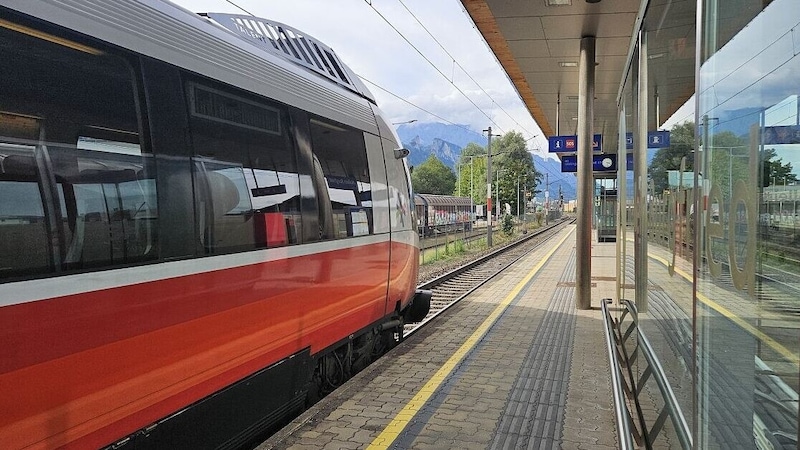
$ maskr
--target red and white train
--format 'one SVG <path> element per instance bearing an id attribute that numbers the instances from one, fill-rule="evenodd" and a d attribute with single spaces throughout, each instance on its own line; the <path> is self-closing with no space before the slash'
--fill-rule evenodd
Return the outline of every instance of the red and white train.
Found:
<path id="1" fill-rule="evenodd" d="M 418 243 L 405 150 L 359 79 L 324 44 L 285 25 L 245 16 L 195 14 L 161 0 L 1 0 L 0 5 L 0 289 L 0 446 L 4 448 L 233 448 L 281 424 L 311 398 L 323 395 L 397 341 L 403 322 L 420 320 L 429 308 L 430 292 L 417 292 Z"/>

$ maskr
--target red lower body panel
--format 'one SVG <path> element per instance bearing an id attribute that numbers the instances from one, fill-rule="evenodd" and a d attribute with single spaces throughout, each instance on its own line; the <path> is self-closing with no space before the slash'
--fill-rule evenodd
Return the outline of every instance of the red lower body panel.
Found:
<path id="1" fill-rule="evenodd" d="M 405 300 L 414 287 L 417 265 L 415 248 L 394 243 L 391 272 L 388 265 L 389 243 L 382 243 L 293 258 L 19 304 L 0 308 L 0 440 L 5 448 L 97 447 L 109 444 L 308 346 L 313 354 L 387 315 L 387 288 L 391 310 L 396 297 Z"/>

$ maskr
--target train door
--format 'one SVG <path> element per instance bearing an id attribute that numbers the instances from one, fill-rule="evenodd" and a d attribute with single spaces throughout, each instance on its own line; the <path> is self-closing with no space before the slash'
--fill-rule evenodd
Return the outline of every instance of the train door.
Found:
<path id="1" fill-rule="evenodd" d="M 382 143 L 388 186 L 389 223 L 391 234 L 391 255 L 389 279 L 388 309 L 396 308 L 399 302 L 401 310 L 413 296 L 415 292 L 419 267 L 418 248 L 418 237 L 413 219 L 413 197 L 411 191 L 410 176 L 404 155 L 395 140 L 383 138 Z"/>

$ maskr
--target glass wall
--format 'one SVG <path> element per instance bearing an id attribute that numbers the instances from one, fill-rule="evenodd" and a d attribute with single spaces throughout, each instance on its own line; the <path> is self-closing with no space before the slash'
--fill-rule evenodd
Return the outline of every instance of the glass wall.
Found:
<path id="1" fill-rule="evenodd" d="M 727 2 L 700 0 L 699 12 L 694 2 L 650 2 L 621 91 L 619 139 L 627 141 L 618 156 L 634 159 L 627 171 L 621 163 L 617 181 L 623 198 L 633 199 L 634 213 L 630 216 L 620 200 L 619 218 L 632 217 L 629 228 L 620 228 L 617 241 L 619 298 L 634 299 L 639 311 L 639 322 L 664 370 L 679 407 L 691 429 L 694 448 L 798 449 L 798 406 L 800 335 L 800 154 L 800 0 L 742 0 Z M 646 424 L 654 424 L 663 401 L 654 383 L 646 384 L 638 398 Z M 658 437 L 657 447 L 675 445 L 674 431 L 666 421 L 666 439 Z M 633 370 L 641 378 L 647 365 L 638 359 Z"/>
<path id="2" fill-rule="evenodd" d="M 620 298 L 633 299 L 639 312 L 638 321 L 664 371 L 683 417 L 689 424 L 694 415 L 693 344 L 693 322 L 694 294 L 692 270 L 694 250 L 690 215 L 694 184 L 693 165 L 695 134 L 694 108 L 696 9 L 692 2 L 650 2 L 646 13 L 620 97 L 620 140 L 626 144 L 619 151 L 621 159 L 624 150 L 626 164 L 620 164 L 618 183 L 628 201 L 618 213 L 630 222 L 623 239 L 618 240 Z M 644 421 L 650 429 L 658 420 L 665 403 L 656 383 L 645 374 L 650 368 L 644 357 L 638 357 L 633 368 L 637 379 L 646 380 L 638 397 Z M 679 442 L 670 420 L 666 420 L 663 431 L 654 440 L 660 446 Z M 631 214 L 626 205 L 633 205 Z"/>
<path id="3" fill-rule="evenodd" d="M 618 164 L 618 174 L 617 178 L 619 205 L 618 212 L 619 222 L 617 241 L 617 291 L 619 299 L 634 299 L 634 266 L 633 243 L 633 229 L 635 214 L 633 192 L 633 178 L 632 167 L 628 167 L 627 158 L 633 159 L 633 131 L 636 121 L 636 109 L 634 105 L 635 73 L 635 67 L 630 67 L 626 74 L 619 111 L 618 161 L 626 161 L 626 164 Z"/>
<path id="4" fill-rule="evenodd" d="M 697 99 L 698 151 L 694 154 L 698 180 L 695 204 L 698 248 L 696 290 L 697 415 L 696 446 L 700 448 L 798 448 L 798 349 L 800 342 L 800 237 L 797 233 L 798 169 L 800 162 L 800 122 L 798 118 L 798 95 L 800 91 L 800 29 L 800 1 L 794 0 L 722 2 L 710 1 L 703 2 Z"/>

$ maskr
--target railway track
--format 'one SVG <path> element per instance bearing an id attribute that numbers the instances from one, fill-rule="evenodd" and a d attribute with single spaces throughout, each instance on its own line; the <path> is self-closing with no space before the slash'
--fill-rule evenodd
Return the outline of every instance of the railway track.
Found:
<path id="1" fill-rule="evenodd" d="M 428 315 L 420 322 L 404 325 L 403 338 L 407 337 L 476 289 L 500 273 L 512 264 L 536 248 L 544 244 L 572 221 L 566 219 L 531 233 L 522 239 L 515 241 L 471 262 L 461 266 L 421 285 L 417 288 L 432 290 L 431 306 Z"/>

